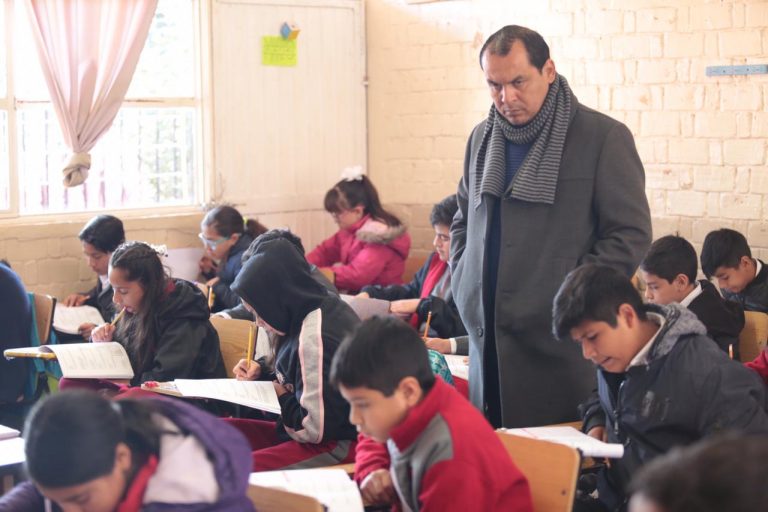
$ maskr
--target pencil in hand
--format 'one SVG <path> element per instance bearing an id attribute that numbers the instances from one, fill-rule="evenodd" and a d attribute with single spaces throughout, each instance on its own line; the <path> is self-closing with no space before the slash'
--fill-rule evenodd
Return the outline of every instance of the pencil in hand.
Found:
<path id="1" fill-rule="evenodd" d="M 423 337 L 425 341 L 428 336 L 429 328 L 432 316 L 432 312 L 430 311 L 429 310 L 428 315 L 426 321 Z"/>
<path id="2" fill-rule="evenodd" d="M 209 310 L 212 310 L 214 305 L 215 297 L 212 287 L 208 287 L 208 304 Z"/>
<path id="3" fill-rule="evenodd" d="M 110 324 L 110 325 L 114 327 L 120 319 L 124 316 L 126 310 L 125 306 L 112 321 Z"/>
<path id="4" fill-rule="evenodd" d="M 253 358 L 255 347 L 255 343 L 257 331 L 258 327 L 251 324 L 249 327 L 249 334 L 247 350 L 246 357 L 246 369 L 250 369 L 250 366 Z"/>

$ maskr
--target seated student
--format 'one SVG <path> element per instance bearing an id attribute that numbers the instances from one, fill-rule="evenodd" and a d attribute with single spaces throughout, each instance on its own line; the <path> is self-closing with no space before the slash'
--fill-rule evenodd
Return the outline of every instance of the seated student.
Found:
<path id="1" fill-rule="evenodd" d="M 586 409 L 584 415 L 585 429 L 595 436 L 594 428 L 603 427 L 608 442 L 620 443 L 625 446 L 624 458 L 612 460 L 598 475 L 599 500 L 607 510 L 624 510 L 626 506 L 626 490 L 630 479 L 642 465 L 673 447 L 692 443 L 717 432 L 733 430 L 743 433 L 768 433 L 768 417 L 765 410 L 765 387 L 756 376 L 737 362 L 731 360 L 707 337 L 705 328 L 693 313 L 678 304 L 663 306 L 642 303 L 640 296 L 628 278 L 610 267 L 590 264 L 580 267 L 569 273 L 554 299 L 553 312 L 553 331 L 558 340 L 570 339 L 580 344 L 584 358 L 592 360 L 597 366 L 599 402 Z"/>
<path id="2" fill-rule="evenodd" d="M 252 256 L 256 249 L 261 243 L 278 238 L 284 238 L 293 244 L 298 250 L 303 257 L 305 254 L 305 250 L 299 237 L 287 229 L 272 229 L 257 237 L 243 254 L 241 259 L 243 264 Z M 253 320 L 252 315 L 240 301 L 238 305 L 233 308 L 217 312 L 216 315 L 227 318 Z M 333 294 L 338 296 L 338 291 L 335 287 L 321 271 L 314 265 L 310 265 L 310 272 L 312 277 L 320 284 L 327 289 Z"/>
<path id="3" fill-rule="evenodd" d="M 21 484 L 0 499 L 0 511 L 33 512 L 73 510 L 95 512 L 186 510 L 193 511 L 254 511 L 253 506 L 246 494 L 250 463 L 247 453 L 247 445 L 239 431 L 222 424 L 218 419 L 182 401 L 165 399 L 122 399 L 110 401 L 95 392 L 76 390 L 54 394 L 37 405 L 29 417 L 24 431 L 27 473 L 32 481 Z"/>
<path id="4" fill-rule="evenodd" d="M 351 308 L 336 295 L 331 294 L 312 277 L 307 262 L 292 243 L 281 238 L 261 242 L 243 266 L 232 287 L 256 319 L 257 324 L 269 334 L 272 355 L 270 369 L 264 359 L 249 365 L 242 359 L 234 369 L 235 377 L 241 380 L 273 380 L 281 407 L 281 414 L 277 423 L 257 420 L 228 420 L 242 431 L 250 441 L 253 452 L 253 471 L 319 467 L 354 461 L 355 429 L 348 421 L 349 407 L 337 391 L 328 384 L 331 360 L 341 340 L 360 322 Z"/>
<path id="5" fill-rule="evenodd" d="M 752 258 L 751 251 L 746 239 L 740 232 L 724 228 L 706 234 L 701 253 L 701 264 L 703 272 L 708 279 L 715 277 L 723 294 L 724 298 L 738 302 L 747 311 L 756 311 L 768 313 L 768 270 L 761 260 Z"/>
<path id="6" fill-rule="evenodd" d="M 1 355 L 5 349 L 29 346 L 32 323 L 32 308 L 26 291 L 18 275 L 4 264 L 0 264 L 0 327 L 0 388 L 0 406 L 17 402 L 23 395 L 29 369 L 29 361 L 22 359 L 15 359 L 7 360 Z M 9 421 L 4 413 L 13 414 L 3 406 L 0 410 L 0 424 L 17 423 L 16 419 Z"/>
<path id="7" fill-rule="evenodd" d="M 706 280 L 696 281 L 698 263 L 695 250 L 691 244 L 682 237 L 670 235 L 655 240 L 640 265 L 641 276 L 646 284 L 645 297 L 649 302 L 664 305 L 676 302 L 691 310 L 705 326 L 708 334 L 725 353 L 732 351 L 734 358 L 739 361 L 738 338 L 745 321 L 742 307 L 737 303 L 723 299 L 713 284 Z"/>
<path id="8" fill-rule="evenodd" d="M 351 405 L 350 418 L 361 434 L 356 460 L 355 479 L 360 483 L 362 496 L 368 502 L 378 504 L 395 504 L 399 499 L 403 509 L 412 511 L 465 510 L 533 511 L 528 481 L 515 466 L 500 440 L 480 412 L 441 379 L 433 375 L 424 343 L 414 330 L 392 317 L 373 317 L 363 323 L 341 346 L 334 357 L 330 379 Z"/>
<path id="9" fill-rule="evenodd" d="M 677 448 L 651 462 L 640 470 L 631 485 L 632 497 L 630 504 L 630 512 L 751 512 L 764 511 L 768 505 L 768 472 L 765 467 L 768 456 L 768 439 L 761 436 L 725 436 L 706 440 L 685 448 Z"/>
<path id="10" fill-rule="evenodd" d="M 339 228 L 338 232 L 320 244 L 307 255 L 308 262 L 323 268 L 328 268 L 334 273 L 334 283 L 337 288 L 348 293 L 353 293 L 370 284 L 381 285 L 400 284 L 411 243 L 411 239 L 401 221 L 382 207 L 376 189 L 359 167 L 354 169 L 325 194 L 324 207 L 333 217 Z"/>
<path id="11" fill-rule="evenodd" d="M 113 251 L 126 240 L 122 220 L 110 215 L 98 215 L 90 220 L 81 231 L 78 236 L 81 242 L 89 267 L 95 272 L 98 277 L 95 288 L 83 294 L 71 294 L 63 301 L 64 305 L 69 307 L 87 305 L 97 308 L 106 321 L 110 321 L 113 317 L 115 312 L 112 299 L 113 295 L 113 290 L 109 283 L 107 274 L 110 257 Z M 80 334 L 85 340 L 89 339 L 95 324 L 85 323 L 79 327 Z"/>
<path id="12" fill-rule="evenodd" d="M 214 294 L 213 312 L 236 307 L 240 302 L 239 298 L 229 287 L 242 267 L 242 255 L 256 237 L 268 230 L 254 219 L 244 219 L 240 213 L 234 208 L 229 206 L 218 206 L 209 211 L 202 220 L 200 238 L 205 246 L 205 255 L 200 262 L 201 273 L 209 280 L 204 284 L 197 284 L 206 297 L 210 288 Z"/>
<path id="13" fill-rule="evenodd" d="M 140 242 L 126 242 L 113 252 L 109 266 L 109 280 L 114 290 L 114 303 L 126 313 L 114 326 L 108 323 L 94 329 L 92 335 L 93 342 L 117 341 L 125 347 L 135 374 L 131 384 L 135 386 L 146 381 L 163 381 L 185 378 L 193 379 L 222 378 L 226 377 L 217 334 L 209 320 L 210 315 L 205 297 L 194 285 L 184 280 L 167 277 L 157 252 L 147 244 Z M 74 384 L 67 379 L 66 384 Z"/>
<path id="14" fill-rule="evenodd" d="M 428 346 L 444 353 L 457 353 L 456 336 L 466 336 L 467 332 L 460 318 L 452 296 L 448 263 L 450 254 L 450 225 L 458 207 L 455 194 L 445 198 L 433 206 L 430 216 L 430 222 L 435 232 L 433 243 L 435 251 L 416 274 L 410 283 L 403 285 L 374 285 L 364 286 L 359 296 L 391 301 L 390 309 L 392 313 L 407 317 L 414 328 L 422 333 L 429 313 L 431 312 L 430 329 Z M 468 349 L 468 343 L 462 347 Z"/>

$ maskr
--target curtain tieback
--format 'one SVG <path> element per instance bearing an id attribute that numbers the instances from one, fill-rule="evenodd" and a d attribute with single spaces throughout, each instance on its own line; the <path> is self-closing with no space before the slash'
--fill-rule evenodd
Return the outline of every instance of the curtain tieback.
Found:
<path id="1" fill-rule="evenodd" d="M 76 153 L 72 155 L 62 171 L 63 175 L 63 183 L 65 187 L 74 187 L 80 185 L 87 179 L 91 163 L 91 158 L 90 154 L 86 152 Z"/>

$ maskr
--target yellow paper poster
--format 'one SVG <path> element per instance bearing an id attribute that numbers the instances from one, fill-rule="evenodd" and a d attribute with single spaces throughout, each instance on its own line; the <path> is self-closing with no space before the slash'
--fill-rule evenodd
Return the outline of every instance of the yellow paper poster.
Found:
<path id="1" fill-rule="evenodd" d="M 262 65 L 267 66 L 295 67 L 297 63 L 297 40 L 286 40 L 279 36 L 262 36 Z"/>

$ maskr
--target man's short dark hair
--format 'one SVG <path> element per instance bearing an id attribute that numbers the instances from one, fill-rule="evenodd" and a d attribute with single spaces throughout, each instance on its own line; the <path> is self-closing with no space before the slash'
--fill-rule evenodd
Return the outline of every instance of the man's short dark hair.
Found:
<path id="1" fill-rule="evenodd" d="M 260 245 L 268 241 L 278 239 L 284 239 L 293 244 L 303 257 L 306 254 L 301 239 L 296 235 L 287 229 L 272 229 L 255 238 L 247 249 L 243 253 L 241 257 L 242 263 L 245 263 L 256 251 Z"/>
<path id="2" fill-rule="evenodd" d="M 479 56 L 481 69 L 483 66 L 482 58 L 486 50 L 494 55 L 503 56 L 508 55 L 515 41 L 521 41 L 526 49 L 530 64 L 534 66 L 541 72 L 545 64 L 550 58 L 550 53 L 548 45 L 540 34 L 528 28 L 516 25 L 507 25 L 490 36 L 486 41 L 481 49 Z"/>
<path id="3" fill-rule="evenodd" d="M 657 276 L 671 283 L 677 275 L 682 274 L 686 276 L 690 283 L 695 283 L 698 266 L 697 256 L 694 248 L 685 238 L 674 235 L 668 235 L 654 241 L 640 265 L 641 270 Z"/>
<path id="4" fill-rule="evenodd" d="M 594 264 L 587 264 L 569 272 L 553 300 L 553 334 L 560 340 L 570 339 L 570 330 L 585 321 L 600 321 L 608 323 L 612 327 L 616 327 L 619 307 L 625 303 L 631 305 L 641 320 L 646 320 L 646 313 L 639 293 L 627 277 L 611 267 Z"/>
<path id="5" fill-rule="evenodd" d="M 125 242 L 125 234 L 122 221 L 118 218 L 111 215 L 99 215 L 88 221 L 88 222 L 80 232 L 78 236 L 81 242 L 89 243 L 99 251 L 106 253 L 112 253 L 120 245 Z"/>
<path id="6" fill-rule="evenodd" d="M 768 472 L 765 467 L 768 456 L 768 440 L 763 436 L 740 436 L 730 435 L 725 437 L 714 437 L 686 447 L 678 447 L 651 461 L 639 470 L 630 485 L 630 492 L 640 494 L 666 512 L 749 512 L 764 510 L 768 501 Z"/>
<path id="7" fill-rule="evenodd" d="M 454 217 L 458 209 L 457 197 L 456 194 L 452 194 L 433 206 L 430 216 L 430 222 L 432 226 L 439 224 L 450 227 Z"/>
<path id="8" fill-rule="evenodd" d="M 340 345 L 333 358 L 330 376 L 332 385 L 337 386 L 342 385 L 348 388 L 356 388 L 363 387 L 379 391 L 386 396 L 391 396 L 401 381 L 407 377 L 415 377 L 424 391 L 430 390 L 435 381 L 425 343 L 410 325 L 396 318 L 375 316 L 361 323 Z"/>
<path id="9" fill-rule="evenodd" d="M 742 257 L 746 256 L 751 258 L 752 254 L 746 239 L 740 232 L 731 229 L 723 228 L 711 232 L 706 235 L 703 245 L 701 255 L 701 263 L 702 269 L 707 278 L 711 278 L 719 267 L 733 268 L 737 268 Z"/>

